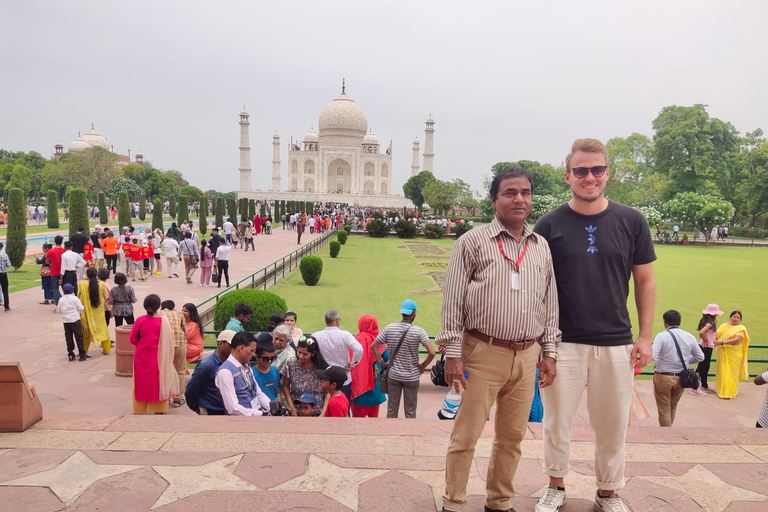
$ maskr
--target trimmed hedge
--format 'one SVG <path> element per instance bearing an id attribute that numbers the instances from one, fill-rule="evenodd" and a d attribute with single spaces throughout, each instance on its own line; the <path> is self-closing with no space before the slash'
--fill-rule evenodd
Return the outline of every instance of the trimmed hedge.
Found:
<path id="1" fill-rule="evenodd" d="M 249 200 L 248 201 L 248 213 L 247 215 L 248 219 L 246 220 L 251 220 L 251 221 L 255 218 L 256 212 L 255 200 L 251 199 Z"/>
<path id="2" fill-rule="evenodd" d="M 429 239 L 440 239 L 445 234 L 445 230 L 442 226 L 435 224 L 427 224 L 423 229 L 425 236 Z"/>
<path id="3" fill-rule="evenodd" d="M 376 238 L 384 238 L 388 236 L 390 230 L 388 225 L 383 221 L 378 219 L 374 219 L 369 222 L 366 228 L 367 231 L 370 236 Z"/>
<path id="4" fill-rule="evenodd" d="M 159 229 L 163 232 L 163 201 L 159 198 L 155 198 L 153 202 L 152 228 L 152 230 Z"/>
<path id="5" fill-rule="evenodd" d="M 401 220 L 394 224 L 394 230 L 397 234 L 399 238 L 413 238 L 418 232 L 418 227 L 410 221 L 406 220 Z"/>
<path id="6" fill-rule="evenodd" d="M 26 226 L 27 222 L 25 194 L 21 188 L 13 188 L 7 192 L 8 196 L 8 224 L 5 243 L 5 249 L 13 267 L 17 270 L 23 266 L 27 244 L 26 239 Z"/>
<path id="7" fill-rule="evenodd" d="M 53 229 L 59 228 L 60 226 L 58 207 L 58 192 L 54 190 L 49 190 L 47 194 L 47 227 Z"/>
<path id="8" fill-rule="evenodd" d="M 175 218 L 177 209 L 176 206 L 176 199 L 175 195 L 171 195 L 169 198 L 169 215 L 171 218 Z"/>
<path id="9" fill-rule="evenodd" d="M 203 235 L 207 234 L 208 222 L 207 218 L 208 212 L 208 200 L 204 195 L 198 200 L 200 201 L 199 208 L 199 232 Z"/>
<path id="10" fill-rule="evenodd" d="M 70 190 L 69 203 L 69 233 L 70 237 L 77 233 L 77 228 L 80 226 L 84 227 L 85 233 L 89 233 L 89 220 L 87 198 L 86 190 L 82 188 L 74 188 Z"/>
<path id="11" fill-rule="evenodd" d="M 237 203 L 234 198 L 226 199 L 227 217 L 232 219 L 233 223 L 237 224 Z"/>
<path id="12" fill-rule="evenodd" d="M 469 226 L 465 221 L 460 224 L 454 224 L 451 229 L 451 232 L 455 234 L 455 238 L 457 239 L 467 232 L 472 229 L 472 226 Z"/>
<path id="13" fill-rule="evenodd" d="M 340 251 L 341 245 L 339 241 L 334 240 L 329 243 L 330 250 L 330 254 L 331 258 L 336 258 L 338 255 Z"/>
<path id="14" fill-rule="evenodd" d="M 351 225 L 347 224 L 348 225 L 345 225 L 343 229 L 347 234 L 351 234 L 352 227 L 351 226 Z"/>
<path id="15" fill-rule="evenodd" d="M 143 221 L 146 220 L 146 199 L 144 195 L 139 196 L 139 204 L 138 209 L 139 207 L 138 216 L 139 220 Z"/>
<path id="16" fill-rule="evenodd" d="M 233 314 L 236 305 L 240 303 L 247 303 L 253 310 L 250 320 L 244 326 L 245 331 L 258 332 L 267 331 L 270 315 L 275 312 L 286 312 L 287 308 L 285 301 L 280 296 L 268 291 L 252 289 L 232 290 L 220 297 L 214 309 L 214 330 L 223 330 Z"/>
<path id="17" fill-rule="evenodd" d="M 318 283 L 322 273 L 323 264 L 322 259 L 316 256 L 306 256 L 301 259 L 300 266 L 300 270 L 304 283 L 308 286 L 314 286 Z"/>
<path id="18" fill-rule="evenodd" d="M 121 191 L 118 196 L 118 222 L 120 225 L 117 230 L 115 234 L 122 233 L 122 228 L 126 226 L 130 227 L 132 225 L 131 220 L 129 202 L 128 193 L 125 191 Z"/>
<path id="19" fill-rule="evenodd" d="M 102 225 L 107 225 L 109 218 L 106 203 L 106 194 L 103 192 L 98 192 L 98 200 L 99 216 L 99 220 Z"/>
<path id="20" fill-rule="evenodd" d="M 223 197 L 218 197 L 215 201 L 214 209 L 215 219 L 215 225 L 220 228 L 223 227 L 224 220 L 223 219 L 224 215 L 225 201 Z"/>
<path id="21" fill-rule="evenodd" d="M 186 195 L 180 195 L 179 198 L 177 212 L 178 217 L 177 221 L 179 226 L 186 220 L 189 214 L 188 199 Z"/>
<path id="22" fill-rule="evenodd" d="M 762 228 L 752 227 L 729 227 L 729 236 L 736 236 L 748 238 L 763 239 L 768 238 L 768 230 Z"/>
<path id="23" fill-rule="evenodd" d="M 348 233 L 345 231 L 339 231 L 337 234 L 337 238 L 339 242 L 341 245 L 345 245 L 348 238 Z"/>

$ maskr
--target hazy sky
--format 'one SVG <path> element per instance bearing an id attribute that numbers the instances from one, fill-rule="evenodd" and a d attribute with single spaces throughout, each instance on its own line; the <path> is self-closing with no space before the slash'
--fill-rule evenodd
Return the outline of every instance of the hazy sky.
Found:
<path id="1" fill-rule="evenodd" d="M 253 188 L 270 188 L 272 136 L 276 129 L 282 138 L 283 188 L 287 183 L 287 149 L 291 135 L 300 138 L 317 121 L 319 113 L 340 91 L 342 77 L 347 77 L 347 94 L 359 104 L 383 147 L 393 140 L 393 192 L 402 193 L 402 184 L 410 175 L 413 136 L 424 142 L 424 121 L 431 112 L 435 120 L 435 174 L 442 179 L 462 178 L 479 191 L 491 166 L 498 161 L 525 159 L 561 164 L 574 138 L 589 136 L 604 140 L 637 132 L 652 135 L 651 123 L 663 106 L 707 103 L 710 115 L 732 122 L 741 133 L 761 127 L 768 132 L 768 30 L 768 1 L 657 0 L 553 2 L 483 1 L 271 1 L 215 2 L 135 1 L 22 1 L 0 3 L 0 148 L 52 154 L 59 139 L 65 146 L 93 124 L 120 153 L 141 151 L 156 167 L 180 170 L 192 184 L 202 189 L 237 190 L 238 182 L 239 113 L 244 104 L 251 115 Z"/>

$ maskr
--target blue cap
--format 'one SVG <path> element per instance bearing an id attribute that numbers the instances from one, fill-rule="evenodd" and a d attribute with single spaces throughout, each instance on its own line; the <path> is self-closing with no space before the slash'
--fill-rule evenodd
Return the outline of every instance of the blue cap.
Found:
<path id="1" fill-rule="evenodd" d="M 298 402 L 311 404 L 316 407 L 317 405 L 317 401 L 314 395 L 313 395 L 309 393 L 305 393 L 297 400 L 296 401 Z"/>
<path id="2" fill-rule="evenodd" d="M 63 291 L 68 294 L 74 292 L 74 287 L 71 283 L 67 283 L 63 285 Z"/>
<path id="3" fill-rule="evenodd" d="M 403 301 L 401 306 L 400 313 L 405 315 L 409 315 L 414 312 L 417 308 L 415 301 L 407 299 Z"/>

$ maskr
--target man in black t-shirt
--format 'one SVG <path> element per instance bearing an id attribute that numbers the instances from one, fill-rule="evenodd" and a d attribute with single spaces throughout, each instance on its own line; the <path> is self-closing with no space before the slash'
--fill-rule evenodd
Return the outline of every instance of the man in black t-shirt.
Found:
<path id="1" fill-rule="evenodd" d="M 86 243 L 90 240 L 89 236 L 84 234 L 84 229 L 83 225 L 78 227 L 78 232 L 70 237 L 70 241 L 72 242 L 72 251 L 78 254 L 82 257 L 84 256 L 84 247 Z M 80 266 L 78 269 L 79 279 L 83 279 L 84 266 Z"/>
<path id="2" fill-rule="evenodd" d="M 652 262 L 656 259 L 648 223 L 638 211 L 607 199 L 603 193 L 609 176 L 607 151 L 602 143 L 594 139 L 578 139 L 566 159 L 565 181 L 571 186 L 572 197 L 569 202 L 543 216 L 533 230 L 547 239 L 551 250 L 559 300 L 562 342 L 558 351 L 558 376 L 553 385 L 541 390 L 543 406 L 544 471 L 550 478 L 550 485 L 536 506 L 536 512 L 557 512 L 565 500 L 564 478 L 569 471 L 570 431 L 585 385 L 588 391 L 588 410 L 595 437 L 596 508 L 612 512 L 628 510 L 615 491 L 624 486 L 625 440 L 633 389 L 633 367 L 638 358 L 641 368 L 650 362 L 652 327 L 656 296 L 656 288 Z M 630 276 L 634 284 L 634 293 L 639 322 L 639 335 L 633 343 L 627 300 Z"/>

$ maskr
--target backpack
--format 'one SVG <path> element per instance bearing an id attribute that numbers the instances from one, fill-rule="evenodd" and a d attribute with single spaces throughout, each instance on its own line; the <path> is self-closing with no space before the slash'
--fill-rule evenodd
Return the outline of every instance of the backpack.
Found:
<path id="1" fill-rule="evenodd" d="M 445 364 L 444 360 L 446 355 L 442 354 L 440 360 L 435 362 L 432 367 L 430 371 L 430 376 L 433 383 L 436 386 L 449 387 L 445 379 Z"/>

